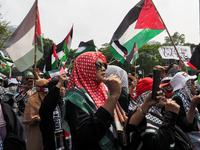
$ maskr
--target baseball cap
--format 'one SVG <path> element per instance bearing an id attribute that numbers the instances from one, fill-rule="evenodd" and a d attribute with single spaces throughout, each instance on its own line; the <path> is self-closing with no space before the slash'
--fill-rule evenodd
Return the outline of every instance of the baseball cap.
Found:
<path id="1" fill-rule="evenodd" d="M 168 77 L 173 77 L 177 72 L 178 74 L 178 68 L 172 68 L 168 71 L 167 76 Z"/>
<path id="2" fill-rule="evenodd" d="M 18 84 L 18 80 L 17 82 L 16 78 L 10 78 L 8 81 L 8 87 L 11 83 L 15 84 Z"/>
<path id="3" fill-rule="evenodd" d="M 184 72 L 178 72 L 178 74 L 177 72 L 171 80 L 170 83 L 173 89 L 173 92 L 182 88 L 183 88 L 187 81 L 191 79 L 196 79 L 196 75 L 191 76 L 188 74 Z"/>
<path id="4" fill-rule="evenodd" d="M 173 77 L 166 77 L 162 79 L 161 82 L 162 83 L 169 83 L 172 78 Z"/>

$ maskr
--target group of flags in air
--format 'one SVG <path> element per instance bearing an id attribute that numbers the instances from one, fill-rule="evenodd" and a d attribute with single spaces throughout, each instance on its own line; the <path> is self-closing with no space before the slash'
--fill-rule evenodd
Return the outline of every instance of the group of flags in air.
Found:
<path id="1" fill-rule="evenodd" d="M 139 57 L 138 53 L 138 49 L 147 42 L 165 30 L 165 27 L 156 11 L 155 7 L 152 4 L 151 0 L 140 0 L 128 13 L 123 20 L 117 29 L 114 33 L 110 42 L 110 51 L 115 59 L 122 63 L 126 61 L 134 65 L 135 60 Z M 34 64 L 35 41 L 37 38 L 37 61 L 43 57 L 43 46 L 41 34 L 42 34 L 41 29 L 39 15 L 39 11 L 36 7 L 36 1 L 27 15 L 18 27 L 4 44 L 3 47 L 9 55 L 13 62 L 20 72 L 22 72 L 30 67 Z M 73 25 L 68 34 L 60 44 L 56 45 L 54 43 L 49 53 L 48 58 L 44 67 L 44 72 L 51 71 L 63 66 L 66 62 L 69 54 L 72 41 L 73 31 Z M 74 58 L 83 53 L 89 51 L 97 51 L 95 46 L 93 40 L 86 42 L 80 42 L 78 48 L 73 57 Z M 7 68 L 9 66 L 3 56 L 0 56 L 0 59 L 3 65 L 1 68 Z M 35 35 L 35 25 L 36 9 L 37 11 L 37 35 Z M 58 60 L 60 65 L 58 67 Z M 137 65 L 133 67 L 138 67 Z"/>

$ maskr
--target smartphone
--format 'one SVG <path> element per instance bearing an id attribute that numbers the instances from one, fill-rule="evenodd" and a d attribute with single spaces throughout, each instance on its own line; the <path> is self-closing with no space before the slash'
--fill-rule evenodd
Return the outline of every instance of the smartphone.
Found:
<path id="1" fill-rule="evenodd" d="M 159 87 L 161 79 L 160 80 L 161 75 L 161 71 L 158 69 L 154 69 L 153 72 L 153 79 L 152 94 L 152 99 L 155 100 L 156 100 L 157 92 L 158 90 L 159 92 Z"/>

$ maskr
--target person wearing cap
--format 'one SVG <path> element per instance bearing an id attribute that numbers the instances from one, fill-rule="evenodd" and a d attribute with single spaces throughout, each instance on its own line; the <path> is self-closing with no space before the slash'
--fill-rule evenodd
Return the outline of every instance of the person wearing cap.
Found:
<path id="1" fill-rule="evenodd" d="M 199 150 L 200 148 L 200 132 L 199 134 L 200 126 L 200 117 L 199 112 L 200 110 L 197 109 L 197 105 L 200 104 L 200 95 L 196 95 L 197 93 L 197 87 L 195 83 L 194 84 L 194 79 L 196 79 L 196 75 L 191 76 L 184 72 L 179 72 L 171 79 L 170 83 L 173 88 L 173 95 L 172 99 L 176 101 L 180 106 L 180 109 L 179 116 L 177 120 L 177 125 L 185 132 L 186 132 L 189 137 L 192 136 L 191 134 L 197 135 L 196 136 L 192 142 Z"/>
<path id="2" fill-rule="evenodd" d="M 16 78 L 10 78 L 8 81 L 8 90 L 5 95 L 3 99 L 2 98 L 2 103 L 6 103 L 10 105 L 12 107 L 13 107 L 14 101 L 14 99 L 13 99 L 17 89 L 18 81 L 17 82 Z"/>
<path id="3" fill-rule="evenodd" d="M 24 74 L 23 79 L 23 81 L 20 85 L 19 83 L 14 97 L 14 99 L 15 103 L 14 102 L 15 107 L 14 105 L 14 108 L 13 108 L 17 116 L 21 122 L 22 122 L 24 111 L 24 110 L 29 98 L 32 94 L 36 92 L 35 87 L 33 87 L 34 76 L 32 72 L 28 71 L 27 70 Z M 25 141 L 26 139 L 27 133 L 27 129 L 26 125 L 23 124 L 24 130 L 24 135 L 23 137 Z M 15 104 L 17 104 L 16 106 Z"/>
<path id="4" fill-rule="evenodd" d="M 171 68 L 168 72 L 167 76 L 161 80 L 161 86 L 164 88 L 162 88 L 165 93 L 165 97 L 168 98 L 172 98 L 173 94 L 172 96 L 173 89 L 170 83 L 170 81 L 173 77 L 178 71 L 178 68 Z"/>
<path id="5" fill-rule="evenodd" d="M 184 133 L 183 131 L 176 127 L 176 119 L 177 119 L 180 106 L 176 102 L 171 99 L 166 99 L 161 89 L 157 94 L 157 99 L 155 100 L 152 99 L 152 91 L 151 93 L 153 82 L 153 78 L 146 77 L 142 79 L 137 83 L 136 92 L 136 100 L 137 104 L 129 115 L 129 118 L 127 124 L 127 133 L 129 138 L 128 141 L 130 141 L 129 145 L 131 150 L 136 150 L 134 149 L 143 150 L 165 150 L 169 149 L 180 150 L 191 150 L 193 149 L 192 145 L 190 141 Z M 164 107 L 165 111 L 161 111 Z"/>
<path id="6" fill-rule="evenodd" d="M 172 98 L 173 95 L 172 94 L 173 89 L 171 85 L 170 84 L 171 77 L 166 77 L 161 80 L 161 85 L 163 88 L 164 94 L 165 92 L 165 97 L 168 98 Z"/>

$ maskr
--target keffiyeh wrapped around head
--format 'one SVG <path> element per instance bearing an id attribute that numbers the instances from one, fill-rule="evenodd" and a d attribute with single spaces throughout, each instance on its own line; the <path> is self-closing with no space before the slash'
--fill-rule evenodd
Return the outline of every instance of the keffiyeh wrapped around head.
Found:
<path id="1" fill-rule="evenodd" d="M 191 100 L 194 95 L 191 93 L 191 88 L 192 84 L 191 80 L 188 80 L 184 86 L 182 86 L 184 87 L 180 89 L 175 91 L 174 93 L 173 91 L 173 95 L 177 95 L 176 94 L 180 96 L 182 100 L 184 108 L 186 113 L 189 111 L 190 103 Z"/>
<path id="2" fill-rule="evenodd" d="M 107 98 L 107 92 L 104 84 L 102 83 L 97 82 L 96 66 L 96 62 L 98 58 L 101 58 L 104 63 L 106 63 L 106 59 L 104 55 L 100 52 L 86 52 L 77 57 L 74 62 L 74 67 L 68 81 L 67 90 L 73 89 L 75 87 L 82 88 L 86 90 L 89 94 L 97 106 L 98 107 L 102 106 Z"/>
<path id="3" fill-rule="evenodd" d="M 136 90 L 136 101 L 137 105 L 139 105 L 140 106 L 144 101 L 147 95 L 152 91 L 153 79 L 149 77 L 146 77 L 142 79 L 137 83 Z M 153 112 L 159 114 L 161 112 L 160 105 L 159 103 L 155 105 L 150 108 L 149 112 Z"/>

